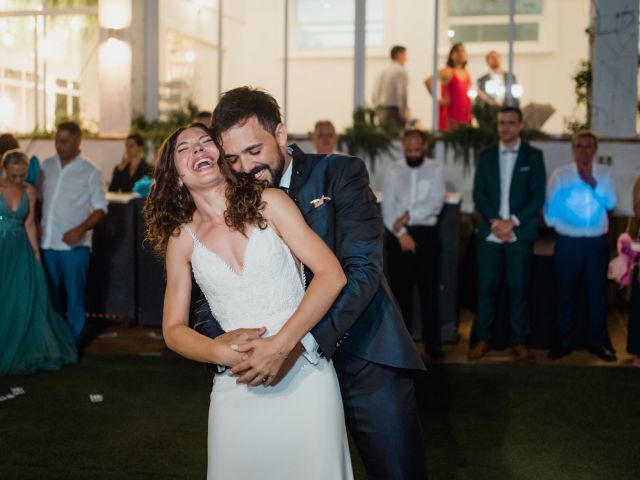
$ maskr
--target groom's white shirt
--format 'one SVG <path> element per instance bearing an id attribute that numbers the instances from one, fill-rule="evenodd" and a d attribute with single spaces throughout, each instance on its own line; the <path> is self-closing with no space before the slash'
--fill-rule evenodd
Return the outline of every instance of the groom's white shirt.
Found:
<path id="1" fill-rule="evenodd" d="M 300 341 L 305 351 L 303 354 L 308 361 L 312 364 L 317 364 L 319 360 L 318 351 L 318 346 L 317 342 L 311 333 L 307 333 Z M 291 184 L 292 170 L 292 162 L 290 162 L 288 168 L 282 175 L 279 186 L 288 190 Z"/>

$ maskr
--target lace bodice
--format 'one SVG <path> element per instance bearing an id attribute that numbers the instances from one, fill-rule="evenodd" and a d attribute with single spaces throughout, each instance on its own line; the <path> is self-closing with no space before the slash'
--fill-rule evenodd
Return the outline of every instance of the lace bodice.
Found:
<path id="1" fill-rule="evenodd" d="M 22 195 L 21 200 L 16 210 L 12 210 L 5 198 L 0 192 L 0 236 L 8 234 L 17 234 L 24 231 L 24 219 L 28 212 L 28 199 L 26 191 Z"/>
<path id="2" fill-rule="evenodd" d="M 241 328 L 267 327 L 266 336 L 277 333 L 297 307 L 304 294 L 304 280 L 288 247 L 270 226 L 263 230 L 255 227 L 249 236 L 244 255 L 244 267 L 242 272 L 236 272 L 217 255 L 202 244 L 189 227 L 184 227 L 195 243 L 191 259 L 192 268 L 195 279 L 206 298 L 213 314 L 225 331 Z"/>

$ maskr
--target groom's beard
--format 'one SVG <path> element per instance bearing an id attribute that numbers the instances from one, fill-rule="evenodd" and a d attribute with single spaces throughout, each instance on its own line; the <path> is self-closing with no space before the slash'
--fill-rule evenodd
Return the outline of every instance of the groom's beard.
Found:
<path id="1" fill-rule="evenodd" d="M 264 164 L 259 165 L 253 168 L 250 173 L 254 176 L 263 170 L 268 169 L 270 173 L 270 178 L 268 181 L 268 185 L 271 187 L 275 187 L 279 186 L 284 172 L 285 157 L 280 148 L 279 147 L 276 149 L 277 153 L 277 162 L 274 168 Z"/>

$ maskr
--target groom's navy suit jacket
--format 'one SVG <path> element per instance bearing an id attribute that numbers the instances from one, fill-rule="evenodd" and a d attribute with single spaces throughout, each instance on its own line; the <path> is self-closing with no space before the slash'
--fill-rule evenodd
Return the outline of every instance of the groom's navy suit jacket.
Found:
<path id="1" fill-rule="evenodd" d="M 358 158 L 338 154 L 324 155 L 303 153 L 297 146 L 291 145 L 292 173 L 289 195 L 297 204 L 309 225 L 334 252 L 341 264 L 348 281 L 326 316 L 311 331 L 323 355 L 330 359 L 339 347 L 354 356 L 374 363 L 411 370 L 425 370 L 413 340 L 407 330 L 398 307 L 383 273 L 383 240 L 384 228 L 375 197 L 369 186 L 369 177 L 364 163 Z M 196 315 L 195 330 L 212 337 L 222 334 L 222 329 L 209 312 L 207 316 L 200 307 Z M 313 201 L 324 196 L 330 198 L 319 206 Z M 312 277 L 311 272 L 305 271 L 308 283 Z"/>

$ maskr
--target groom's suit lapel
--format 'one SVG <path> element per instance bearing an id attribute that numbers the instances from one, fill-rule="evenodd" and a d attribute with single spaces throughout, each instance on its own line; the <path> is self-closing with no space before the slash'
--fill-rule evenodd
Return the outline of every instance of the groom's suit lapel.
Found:
<path id="1" fill-rule="evenodd" d="M 294 143 L 288 147 L 292 158 L 292 172 L 290 185 L 288 194 L 297 205 L 303 215 L 305 214 L 304 208 L 305 206 L 301 204 L 300 193 L 301 189 L 305 184 L 309 178 L 311 171 L 312 162 L 310 157 L 306 155 Z M 313 273 L 309 270 L 307 266 L 304 267 L 306 283 L 305 288 L 313 277 Z"/>
<path id="2" fill-rule="evenodd" d="M 298 205 L 302 211 L 302 207 L 299 202 L 300 189 L 302 188 L 308 179 L 311 172 L 311 159 L 306 156 L 295 144 L 289 146 L 292 158 L 292 173 L 289 191 L 289 195 Z"/>

